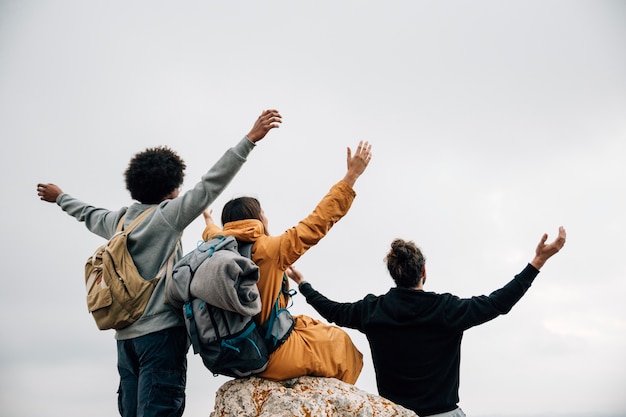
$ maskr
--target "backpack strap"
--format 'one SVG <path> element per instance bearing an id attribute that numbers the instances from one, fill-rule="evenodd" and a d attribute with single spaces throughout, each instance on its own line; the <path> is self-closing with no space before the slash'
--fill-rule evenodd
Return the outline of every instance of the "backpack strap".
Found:
<path id="1" fill-rule="evenodd" d="M 186 301 L 183 307 L 185 317 L 187 318 L 189 325 L 189 334 L 193 349 L 194 354 L 200 353 L 201 349 L 198 334 L 196 322 L 194 318 L 193 311 L 193 307 L 191 301 Z"/>
<path id="2" fill-rule="evenodd" d="M 194 354 L 197 354 L 201 352 L 201 344 L 198 333 L 197 326 L 194 316 L 192 302 L 191 300 L 184 303 L 184 312 L 189 324 L 189 335 L 193 349 Z M 222 346 L 223 342 L 223 339 L 220 333 L 218 323 L 215 318 L 215 314 L 221 314 L 222 316 L 221 321 L 226 325 L 226 335 L 232 333 L 228 325 L 228 321 L 223 310 L 215 307 L 203 301 L 202 301 L 199 308 L 201 309 L 206 308 L 218 341 Z"/>
<path id="3" fill-rule="evenodd" d="M 122 231 L 129 233 L 150 213 L 157 207 L 153 206 L 145 210 L 131 222 L 128 227 L 124 230 L 124 220 L 126 213 L 122 216 L 119 222 L 117 228 L 118 233 Z"/>
<path id="4" fill-rule="evenodd" d="M 123 215 L 118 224 L 117 231 L 116 235 L 122 232 L 128 234 L 127 235 L 147 217 L 151 212 L 155 210 L 156 206 L 152 206 L 145 210 L 131 222 L 131 223 L 125 230 L 123 227 L 124 223 L 124 219 L 126 214 Z M 166 263 L 163 264 L 157 273 L 153 278 L 159 279 L 164 276 L 171 276 L 173 269 L 174 262 L 178 249 L 178 248 L 182 248 L 181 240 L 179 239 L 176 244 L 176 245 Z"/>
<path id="5" fill-rule="evenodd" d="M 126 215 L 126 213 L 121 217 L 119 221 L 116 229 L 116 233 L 108 240 L 110 241 L 114 237 L 122 233 L 126 233 L 128 235 L 136 226 L 140 224 L 143 219 L 151 212 L 157 207 L 153 206 L 145 210 L 131 222 L 128 227 L 124 230 L 124 222 Z"/>
<path id="6" fill-rule="evenodd" d="M 231 330 L 227 319 L 223 309 L 218 308 L 209 304 L 205 304 L 216 335 L 217 340 L 221 343 L 223 339 L 222 335 L 220 333 L 218 323 L 215 317 L 216 313 L 221 315 L 221 323 L 223 323 L 226 328 L 226 335 L 231 335 Z"/>
<path id="7" fill-rule="evenodd" d="M 176 245 L 166 263 L 163 264 L 160 269 L 156 274 L 155 278 L 160 278 L 163 276 L 167 277 L 171 277 L 173 272 L 174 261 L 177 253 L 180 247 L 182 250 L 182 244 L 180 238 L 176 244 Z"/>
<path id="8" fill-rule="evenodd" d="M 284 309 L 279 308 L 279 303 L 281 295 L 286 295 L 292 304 L 291 298 L 298 292 L 294 289 L 288 289 L 288 281 L 286 273 L 284 273 L 281 285 L 281 288 L 277 296 L 268 319 L 262 324 L 262 328 L 265 329 L 264 338 L 269 344 L 270 352 L 272 352 L 286 341 L 294 327 L 295 322 L 291 314 L 288 309 L 291 305 L 288 304 Z M 283 335 L 273 333 L 278 317 L 280 313 L 286 314 L 290 322 Z M 283 326 L 277 330 L 285 330 L 285 326 Z"/>

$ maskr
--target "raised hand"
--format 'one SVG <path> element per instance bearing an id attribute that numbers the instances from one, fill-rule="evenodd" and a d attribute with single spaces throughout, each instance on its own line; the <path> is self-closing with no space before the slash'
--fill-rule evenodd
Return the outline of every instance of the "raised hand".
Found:
<path id="1" fill-rule="evenodd" d="M 532 265 L 539 270 L 543 266 L 547 260 L 562 249 L 566 241 L 566 234 L 565 230 L 561 225 L 557 238 L 553 242 L 546 244 L 548 236 L 547 232 L 544 234 L 536 248 L 535 255 L 534 259 L 531 262 L 531 266 Z"/>
<path id="2" fill-rule="evenodd" d="M 360 141 L 353 157 L 350 147 L 347 148 L 347 172 L 344 180 L 353 186 L 358 178 L 366 169 L 371 159 L 372 155 L 371 148 L 373 147 L 366 141 Z"/>
<path id="3" fill-rule="evenodd" d="M 49 184 L 45 184 L 41 183 L 37 185 L 37 193 L 42 201 L 50 202 L 54 203 L 59 195 L 63 193 L 63 192 L 57 185 L 48 183 Z"/>
<path id="4" fill-rule="evenodd" d="M 212 209 L 207 208 L 207 209 L 204 210 L 202 214 L 205 221 L 206 226 L 210 225 L 215 224 L 212 217 Z"/>
<path id="5" fill-rule="evenodd" d="M 247 135 L 248 139 L 254 143 L 259 141 L 264 138 L 269 131 L 274 128 L 278 128 L 280 123 L 282 123 L 282 117 L 278 111 L 273 109 L 271 110 L 264 110 L 260 116 L 258 117 L 251 130 Z"/>

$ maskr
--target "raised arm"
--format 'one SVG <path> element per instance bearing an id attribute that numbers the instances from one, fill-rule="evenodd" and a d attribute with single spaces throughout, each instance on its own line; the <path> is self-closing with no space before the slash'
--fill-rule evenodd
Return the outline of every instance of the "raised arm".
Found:
<path id="1" fill-rule="evenodd" d="M 40 200 L 51 203 L 57 203 L 62 210 L 79 221 L 84 223 L 88 230 L 106 239 L 110 238 L 113 234 L 121 216 L 126 212 L 126 208 L 114 212 L 104 208 L 95 207 L 86 203 L 67 194 L 57 185 L 49 183 L 39 183 L 37 186 L 37 193 Z"/>
<path id="2" fill-rule="evenodd" d="M 309 249 L 318 243 L 342 217 L 346 215 L 356 195 L 353 187 L 356 181 L 366 169 L 371 159 L 371 146 L 368 142 L 360 141 L 353 156 L 351 149 L 347 147 L 347 170 L 343 179 L 337 182 L 323 198 L 312 212 L 295 226 L 285 231 L 282 235 L 274 237 L 274 242 L 270 245 L 274 246 L 273 258 L 277 260 L 280 268 L 285 268 L 292 264 Z"/>
<path id="3" fill-rule="evenodd" d="M 558 252 L 565 245 L 566 235 L 564 228 L 560 226 L 557 238 L 551 244 L 546 244 L 548 235 L 544 234 L 537 246 L 533 260 L 512 280 L 503 287 L 494 291 L 488 296 L 483 295 L 461 300 L 457 303 L 449 303 L 450 307 L 446 313 L 446 320 L 449 326 L 466 329 L 491 320 L 500 315 L 508 313 L 527 291 L 538 274 L 540 269 L 548 259 Z"/>
<path id="4" fill-rule="evenodd" d="M 172 200 L 163 208 L 163 212 L 168 222 L 181 231 L 204 211 L 224 190 L 239 171 L 245 162 L 247 157 L 254 147 L 256 142 L 260 141 L 272 129 L 277 128 L 283 120 L 277 110 L 264 110 L 256 120 L 251 130 L 238 144 L 228 150 L 209 170 L 194 187 Z"/>

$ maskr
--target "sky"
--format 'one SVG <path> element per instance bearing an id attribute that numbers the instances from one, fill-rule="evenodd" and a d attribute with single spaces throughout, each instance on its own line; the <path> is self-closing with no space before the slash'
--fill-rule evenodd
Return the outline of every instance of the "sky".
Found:
<path id="1" fill-rule="evenodd" d="M 132 203 L 122 177 L 130 157 L 149 146 L 170 145 L 188 165 L 183 190 L 191 188 L 227 148 L 241 140 L 263 109 L 278 108 L 284 122 L 259 143 L 236 178 L 211 207 L 217 214 L 232 196 L 258 196 L 275 235 L 304 218 L 346 170 L 346 149 L 365 139 L 373 145 L 373 160 L 355 186 L 357 197 L 349 213 L 295 265 L 320 292 L 339 301 L 356 301 L 369 293 L 384 294 L 393 284 L 382 261 L 394 237 L 415 241 L 427 257 L 427 290 L 467 297 L 489 293 L 503 286 L 530 261 L 543 232 L 552 240 L 562 224 L 568 233 L 566 246 L 545 265 L 531 289 L 509 314 L 467 331 L 462 346 L 460 405 L 468 415 L 479 417 L 626 416 L 626 265 L 624 261 L 626 225 L 626 2 L 605 0 L 451 1 L 187 1 L 0 0 L 0 135 L 5 147 L 0 157 L 3 198 L 1 221 L 3 245 L 0 305 L 0 415 L 13 417 L 116 416 L 118 374 L 113 331 L 99 331 L 85 307 L 84 262 L 103 241 L 53 204 L 40 202 L 35 184 L 48 181 L 90 204 L 115 210 Z M 207 416 L 212 409 L 216 390 L 229 378 L 213 376 L 190 351 L 186 416 Z M 364 356 L 365 366 L 356 386 L 377 394 L 371 358 L 365 336 L 348 331 Z M 194 249 L 204 225 L 198 218 L 182 236 L 185 252 Z M 290 311 L 320 318 L 298 294 Z"/>

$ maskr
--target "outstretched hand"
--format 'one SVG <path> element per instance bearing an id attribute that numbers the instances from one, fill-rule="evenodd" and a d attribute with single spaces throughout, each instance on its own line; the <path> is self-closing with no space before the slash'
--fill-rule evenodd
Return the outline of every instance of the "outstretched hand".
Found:
<path id="1" fill-rule="evenodd" d="M 535 256 L 531 263 L 535 268 L 539 270 L 545 263 L 548 259 L 560 251 L 563 247 L 566 241 L 566 234 L 565 230 L 561 225 L 557 238 L 553 242 L 546 244 L 548 238 L 548 234 L 546 233 L 543 235 L 537 247 L 535 252 Z"/>
<path id="2" fill-rule="evenodd" d="M 208 226 L 214 224 L 215 224 L 212 218 L 212 209 L 205 209 L 202 214 L 205 221 L 206 226 Z"/>
<path id="3" fill-rule="evenodd" d="M 293 265 L 289 267 L 288 267 L 286 271 L 287 276 L 291 279 L 298 285 L 304 280 L 303 276 L 300 272 L 296 270 L 294 266 Z"/>
<path id="4" fill-rule="evenodd" d="M 371 159 L 372 155 L 371 148 L 373 147 L 366 141 L 360 141 L 353 156 L 350 147 L 347 148 L 347 172 L 344 179 L 350 186 L 354 186 L 355 182 L 367 167 Z"/>
<path id="5" fill-rule="evenodd" d="M 273 109 L 271 110 L 264 110 L 260 116 L 258 117 L 251 130 L 247 135 L 248 139 L 254 143 L 259 141 L 264 138 L 269 131 L 274 128 L 278 128 L 280 123 L 282 123 L 282 117 L 278 111 Z"/>
<path id="6" fill-rule="evenodd" d="M 37 193 L 42 201 L 50 202 L 54 203 L 59 195 L 63 193 L 63 192 L 57 185 L 48 183 L 49 184 L 43 184 L 41 183 L 37 185 Z"/>

